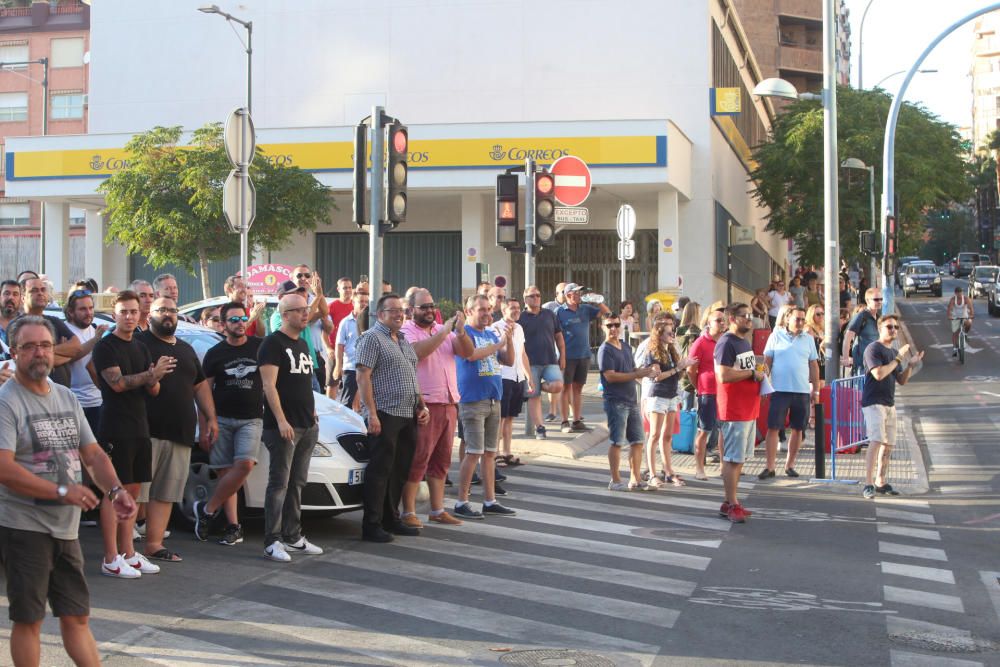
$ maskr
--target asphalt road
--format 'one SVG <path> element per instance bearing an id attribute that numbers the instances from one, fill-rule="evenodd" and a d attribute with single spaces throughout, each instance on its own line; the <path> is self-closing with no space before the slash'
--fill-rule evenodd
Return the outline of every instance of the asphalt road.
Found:
<path id="1" fill-rule="evenodd" d="M 232 548 L 197 542 L 187 533 L 177 533 L 169 542 L 186 560 L 136 582 L 98 577 L 99 543 L 97 529 L 81 529 L 93 596 L 93 626 L 108 665 L 674 665 L 765 664 L 966 666 L 1000 664 L 1000 499 L 997 407 L 1000 403 L 1000 319 L 989 325 L 981 301 L 967 364 L 961 368 L 940 345 L 946 338 L 942 300 L 920 297 L 899 302 L 917 347 L 928 350 L 923 370 L 900 394 L 901 410 L 912 422 L 927 465 L 932 489 L 926 495 L 864 501 L 857 485 L 744 483 L 745 504 L 756 513 L 745 525 L 732 525 L 717 516 L 722 486 L 717 478 L 652 493 L 607 492 L 606 463 L 598 455 L 575 460 L 539 456 L 510 471 L 508 504 L 519 516 L 451 527 L 428 526 L 422 536 L 380 546 L 361 542 L 358 514 L 307 521 L 305 534 L 328 551 L 281 565 L 262 559 L 261 525 L 249 524 L 245 544 Z M 45 626 L 45 666 L 70 664 L 59 648 L 56 624 L 50 620 Z M 0 622 L 0 642 L 6 642 L 7 626 Z"/>

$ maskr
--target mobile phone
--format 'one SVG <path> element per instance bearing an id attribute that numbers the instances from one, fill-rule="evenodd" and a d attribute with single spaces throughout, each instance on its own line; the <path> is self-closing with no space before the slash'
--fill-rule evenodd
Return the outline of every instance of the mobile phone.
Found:
<path id="1" fill-rule="evenodd" d="M 267 303 L 268 299 L 268 295 L 264 294 L 253 294 L 253 301 L 256 303 Z"/>

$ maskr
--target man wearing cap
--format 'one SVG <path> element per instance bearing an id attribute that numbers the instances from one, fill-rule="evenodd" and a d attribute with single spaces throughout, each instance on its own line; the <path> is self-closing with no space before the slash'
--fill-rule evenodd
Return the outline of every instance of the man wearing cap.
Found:
<path id="1" fill-rule="evenodd" d="M 296 282 L 288 280 L 281 283 L 276 291 L 276 293 L 279 298 L 279 306 L 281 300 L 285 297 L 293 294 L 308 299 L 308 291 L 305 286 L 301 286 Z M 316 358 L 316 352 L 313 346 L 313 338 L 309 335 L 308 329 L 299 337 L 305 342 L 309 352 L 310 358 L 313 363 L 312 370 L 312 386 L 313 390 L 322 394 L 322 388 L 317 377 Z M 279 307 L 272 315 L 270 321 L 270 330 L 273 332 L 281 328 L 282 324 L 281 312 Z"/>
<path id="2" fill-rule="evenodd" d="M 562 432 L 584 432 L 588 430 L 582 420 L 582 389 L 587 379 L 591 357 L 589 334 L 590 322 L 600 316 L 610 313 L 609 308 L 603 304 L 581 303 L 583 288 L 575 283 L 567 283 L 564 288 L 565 302 L 556 312 L 565 342 L 566 361 L 563 374 L 564 389 L 561 402 Z M 572 425 L 569 420 L 570 404 L 574 418 Z"/>

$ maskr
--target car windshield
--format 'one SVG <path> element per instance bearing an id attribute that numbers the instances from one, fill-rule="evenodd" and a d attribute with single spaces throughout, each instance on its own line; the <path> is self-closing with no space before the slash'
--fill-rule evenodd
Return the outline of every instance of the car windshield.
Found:
<path id="1" fill-rule="evenodd" d="M 974 275 L 977 280 L 990 279 L 994 278 L 997 275 L 998 269 L 997 267 L 977 267 L 975 271 Z"/>
<path id="2" fill-rule="evenodd" d="M 960 253 L 958 256 L 958 262 L 974 262 L 978 261 L 978 255 L 971 253 Z"/>
<path id="3" fill-rule="evenodd" d="M 912 264 L 907 267 L 907 274 L 928 274 L 936 272 L 936 267 L 931 264 Z"/>

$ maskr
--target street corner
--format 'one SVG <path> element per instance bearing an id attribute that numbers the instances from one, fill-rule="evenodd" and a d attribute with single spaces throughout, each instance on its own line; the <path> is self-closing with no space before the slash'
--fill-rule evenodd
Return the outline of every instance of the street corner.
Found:
<path id="1" fill-rule="evenodd" d="M 570 459 L 578 459 L 597 446 L 608 441 L 609 433 L 605 425 L 592 425 L 589 431 L 581 433 L 562 434 L 554 429 L 550 430 L 546 440 L 537 440 L 530 436 L 515 436 L 512 440 L 511 446 L 514 453 L 525 455 L 544 455 Z"/>

